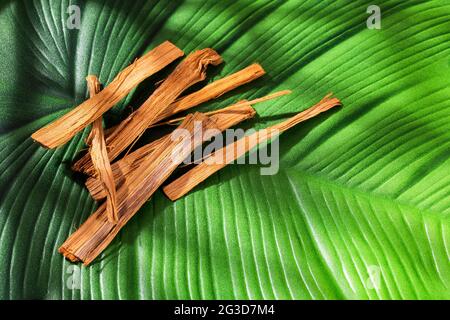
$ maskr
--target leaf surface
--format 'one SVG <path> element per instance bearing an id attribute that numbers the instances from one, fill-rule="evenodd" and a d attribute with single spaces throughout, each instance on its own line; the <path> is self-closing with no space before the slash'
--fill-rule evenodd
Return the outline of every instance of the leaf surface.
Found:
<path id="1" fill-rule="evenodd" d="M 0 1 L 0 248 L 0 298 L 95 299 L 199 299 L 427 299 L 450 298 L 450 238 L 449 234 L 450 194 L 450 4 L 446 1 L 378 1 L 382 13 L 381 30 L 371 30 L 366 27 L 367 1 L 110 1 L 34 1 Z M 258 165 L 231 165 L 213 176 L 184 198 L 172 203 L 159 192 L 134 217 L 95 264 L 87 268 L 72 265 L 56 252 L 60 244 L 92 213 L 96 206 L 81 182 L 69 169 L 70 163 L 83 147 L 82 133 L 57 150 L 46 150 L 31 141 L 30 134 L 87 98 L 85 75 L 97 74 L 102 83 L 108 84 L 123 67 L 164 40 L 170 40 L 186 52 L 205 47 L 215 48 L 227 62 L 222 68 L 210 69 L 209 82 L 259 61 L 268 73 L 262 79 L 197 108 L 204 111 L 224 107 L 238 100 L 255 98 L 276 90 L 293 89 L 291 95 L 255 106 L 260 116 L 244 126 L 262 128 L 312 105 L 331 90 L 345 105 L 340 111 L 327 113 L 287 132 L 280 137 L 280 172 L 274 176 L 261 176 Z M 154 89 L 151 78 L 106 115 L 111 123 L 122 118 L 126 104 L 136 108 Z M 80 30 L 66 28 L 70 4 L 81 8 Z"/>

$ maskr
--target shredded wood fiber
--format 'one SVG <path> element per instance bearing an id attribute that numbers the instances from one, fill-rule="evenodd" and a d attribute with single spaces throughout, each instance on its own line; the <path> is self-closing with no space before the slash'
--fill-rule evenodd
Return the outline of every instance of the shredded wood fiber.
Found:
<path id="1" fill-rule="evenodd" d="M 191 54 L 178 65 L 175 69 L 163 82 L 143 104 L 143 105 L 127 117 L 123 125 L 121 125 L 109 135 L 106 141 L 108 150 L 109 159 L 114 160 L 117 156 L 142 135 L 147 128 L 158 120 L 158 116 L 185 90 L 192 85 L 205 79 L 206 75 L 206 69 L 209 64 L 217 65 L 223 61 L 219 54 L 210 48 L 206 48 L 195 52 Z M 74 164 L 73 169 L 91 175 L 93 174 L 93 167 L 89 156 L 85 155 L 78 161 Z"/>
<path id="2" fill-rule="evenodd" d="M 250 82 L 260 77 L 265 74 L 264 68 L 256 63 L 230 75 L 215 81 L 207 85 L 201 89 L 190 94 L 179 98 L 175 101 L 162 113 L 157 117 L 153 124 L 149 127 L 153 127 L 165 124 L 173 124 L 183 120 L 184 118 L 175 119 L 165 122 L 159 122 L 161 121 L 183 111 L 190 109 L 212 99 L 217 98 L 230 91 L 240 86 Z M 117 126 L 108 129 L 105 134 L 108 138 L 114 132 L 120 132 L 121 128 Z M 120 124 L 122 128 L 125 124 L 125 121 Z M 206 112 L 207 116 L 213 112 Z M 116 128 L 120 128 L 117 131 Z"/>
<path id="3" fill-rule="evenodd" d="M 142 170 L 136 171 L 126 177 L 125 183 L 117 189 L 118 217 L 118 223 L 111 223 L 108 219 L 105 204 L 101 205 L 59 248 L 59 252 L 72 261 L 81 261 L 88 266 L 110 243 L 120 230 L 176 168 L 204 139 L 203 133 L 206 129 L 217 128 L 216 124 L 212 120 L 200 113 L 196 113 L 185 118 L 179 128 L 188 130 L 190 134 L 189 140 L 182 136 L 176 137 L 165 137 L 161 143 L 142 164 Z M 194 124 L 201 120 L 201 126 Z M 179 155 L 174 158 L 174 154 Z"/>
<path id="4" fill-rule="evenodd" d="M 165 140 L 170 133 L 138 149 L 119 160 L 112 165 L 112 170 L 115 182 L 118 187 L 125 182 L 125 177 L 131 172 L 139 168 L 147 157 L 151 156 L 154 150 L 158 148 Z M 251 106 L 247 105 L 232 106 L 222 109 L 217 110 L 210 118 L 211 120 L 215 121 L 218 131 L 222 131 L 250 118 L 254 116 L 256 112 Z M 89 177 L 86 182 L 86 186 L 94 200 L 99 200 L 107 196 L 106 192 L 102 185 L 101 180 L 95 177 Z M 209 137 L 205 137 L 207 140 Z"/>
<path id="5" fill-rule="evenodd" d="M 184 55 L 183 51 L 168 41 L 166 41 L 149 52 L 121 71 L 111 83 L 98 94 L 92 97 L 53 122 L 38 130 L 32 134 L 32 138 L 45 147 L 50 148 L 55 148 L 65 143 L 87 126 L 116 104 L 123 98 L 136 86 L 146 78 L 162 69 L 178 58 Z"/>
<path id="6" fill-rule="evenodd" d="M 88 137 L 87 141 L 90 146 L 89 151 L 98 180 L 101 189 L 106 197 L 106 208 L 108 220 L 113 223 L 117 223 L 116 191 L 115 183 L 106 148 L 102 123 L 102 116 L 93 122 L 91 131 Z M 100 83 L 97 77 L 93 75 L 91 75 L 86 78 L 90 95 L 91 98 L 100 91 Z"/>
<path id="7" fill-rule="evenodd" d="M 209 84 L 197 91 L 186 96 L 182 97 L 173 103 L 156 119 L 155 123 L 156 123 L 172 116 L 179 112 L 184 111 L 210 100 L 217 98 L 230 91 L 240 86 L 250 82 L 260 77 L 266 73 L 260 64 L 255 63 L 239 71 Z"/>
<path id="8" fill-rule="evenodd" d="M 234 108 L 242 106 L 247 106 L 266 101 L 285 95 L 289 94 L 292 92 L 289 90 L 282 90 L 269 95 L 251 100 L 252 101 L 243 100 L 229 107 L 229 108 L 233 107 Z M 154 127 L 162 125 L 170 125 L 179 124 L 183 119 L 184 121 L 184 117 L 179 117 L 181 118 L 177 118 L 155 124 L 151 127 Z M 219 112 L 221 113 L 224 112 L 224 108 L 223 110 L 217 110 L 204 113 L 206 115 L 211 115 L 215 114 Z"/>
<path id="9" fill-rule="evenodd" d="M 283 90 L 266 96 L 254 99 L 250 101 L 244 100 L 225 108 L 206 113 L 204 115 L 210 115 L 212 119 L 216 121 L 220 131 L 224 130 L 254 116 L 256 112 L 251 106 L 252 103 L 257 103 L 262 102 L 282 96 L 290 93 L 290 90 Z M 133 170 L 138 170 L 144 157 L 148 156 L 159 144 L 164 138 L 159 139 L 146 145 L 127 155 L 123 158 L 112 165 L 112 168 L 116 185 L 119 186 L 124 180 L 124 176 Z M 86 186 L 94 199 L 97 200 L 104 198 L 106 194 L 103 187 L 102 189 L 101 182 L 95 177 L 89 177 L 86 182 Z M 179 118 L 166 122 L 170 124 L 181 121 L 185 118 Z"/>
<path id="10" fill-rule="evenodd" d="M 170 200 L 174 201 L 183 196 L 204 180 L 233 161 L 240 157 L 259 144 L 270 139 L 275 135 L 291 128 L 297 124 L 311 118 L 336 106 L 340 106 L 340 101 L 335 98 L 331 98 L 329 94 L 317 104 L 287 120 L 263 130 L 258 131 L 248 136 L 246 136 L 231 144 L 213 153 L 202 162 L 168 185 L 163 188 L 163 191 Z"/>
<path id="11" fill-rule="evenodd" d="M 59 251 L 68 259 L 75 262 L 80 261 L 88 266 L 107 247 L 121 229 L 126 224 L 184 160 L 204 142 L 243 121 L 255 116 L 254 104 L 272 99 L 290 93 L 288 89 L 249 101 L 243 100 L 226 108 L 204 113 L 189 114 L 185 117 L 171 118 L 175 114 L 220 96 L 265 74 L 264 69 L 257 63 L 213 82 L 194 92 L 180 97 L 187 88 L 205 79 L 208 65 L 219 65 L 222 61 L 220 55 L 211 48 L 195 51 L 182 60 L 141 106 L 115 127 L 104 130 L 102 124 L 102 115 L 124 98 L 130 91 L 145 79 L 185 54 L 167 40 L 121 71 L 109 85 L 101 91 L 99 80 L 94 76 L 87 76 L 90 97 L 68 113 L 32 134 L 33 139 L 48 148 L 55 148 L 67 142 L 79 132 L 92 123 L 92 129 L 86 140 L 89 150 L 71 168 L 89 175 L 86 185 L 93 198 L 98 201 L 106 198 L 94 213 L 60 246 Z M 276 135 L 304 121 L 340 104 L 339 100 L 328 95 L 317 104 L 280 123 L 242 138 L 208 155 L 197 165 L 163 188 L 163 192 L 172 200 L 180 198 L 214 173 Z M 128 153 L 147 128 L 165 125 L 179 125 L 177 129 L 185 129 L 184 134 L 175 131 Z"/>

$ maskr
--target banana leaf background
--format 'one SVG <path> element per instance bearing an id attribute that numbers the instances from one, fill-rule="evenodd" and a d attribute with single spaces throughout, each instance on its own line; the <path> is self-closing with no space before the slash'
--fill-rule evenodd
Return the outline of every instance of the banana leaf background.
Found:
<path id="1" fill-rule="evenodd" d="M 448 0 L 424 1 L 130 1 L 108 0 L 8 1 L 0 1 L 0 298 L 7 299 L 335 299 L 450 299 L 450 4 Z M 207 70 L 210 82 L 258 61 L 268 72 L 263 78 L 194 109 L 199 111 L 221 108 L 241 99 L 251 99 L 282 89 L 293 89 L 293 94 L 254 106 L 260 116 L 244 124 L 243 128 L 264 128 L 312 105 L 330 91 L 343 101 L 344 107 L 322 115 L 288 131 L 280 137 L 280 173 L 261 177 L 258 165 L 232 165 L 214 175 L 188 195 L 172 204 L 159 190 L 90 267 L 71 264 L 57 252 L 57 247 L 97 208 L 80 179 L 69 170 L 70 163 L 84 147 L 83 138 L 88 129 L 57 150 L 46 150 L 30 139 L 31 133 L 87 99 L 85 76 L 94 73 L 107 85 L 122 68 L 164 40 L 170 40 L 187 53 L 205 47 L 215 48 L 225 60 L 223 66 Z M 156 80 L 164 78 L 164 71 L 141 85 L 105 116 L 107 126 L 115 123 L 152 93 Z M 367 28 L 367 7 L 373 4 L 381 7 L 381 30 Z M 82 22 L 79 29 L 67 28 L 68 6 L 79 5 Z M 148 139 L 159 133 L 150 131 Z"/>

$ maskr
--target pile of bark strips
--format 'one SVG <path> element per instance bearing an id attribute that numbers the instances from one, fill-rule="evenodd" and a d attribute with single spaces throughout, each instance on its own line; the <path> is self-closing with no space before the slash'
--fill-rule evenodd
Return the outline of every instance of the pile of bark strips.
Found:
<path id="1" fill-rule="evenodd" d="M 121 71 L 112 82 L 102 89 L 96 75 L 88 75 L 87 81 L 90 97 L 71 111 L 32 134 L 32 138 L 46 148 L 56 148 L 67 142 L 87 126 L 92 125 L 91 130 L 86 140 L 88 151 L 71 168 L 87 175 L 86 186 L 94 199 L 102 202 L 97 209 L 59 248 L 60 253 L 72 261 L 81 261 L 86 265 L 90 264 L 109 244 L 120 230 L 154 193 L 193 150 L 227 129 L 255 116 L 253 104 L 275 98 L 290 92 L 286 90 L 250 101 L 243 100 L 225 108 L 205 113 L 196 112 L 181 118 L 170 118 L 176 114 L 218 97 L 265 74 L 264 69 L 256 63 L 205 86 L 201 89 L 185 96 L 180 96 L 186 89 L 206 78 L 206 70 L 209 65 L 219 65 L 222 61 L 221 55 L 209 48 L 193 52 L 180 62 L 176 67 L 139 108 L 134 111 L 119 124 L 104 131 L 101 116 L 126 96 L 141 82 L 183 56 L 184 52 L 171 43 L 166 41 L 149 52 Z M 339 100 L 328 95 L 315 105 L 280 123 L 246 136 L 211 153 L 199 163 L 163 188 L 163 192 L 173 201 L 183 196 L 211 175 L 253 148 L 301 122 L 340 104 Z M 135 143 L 148 128 L 162 124 L 171 124 L 188 133 L 178 137 L 168 134 L 130 152 Z"/>

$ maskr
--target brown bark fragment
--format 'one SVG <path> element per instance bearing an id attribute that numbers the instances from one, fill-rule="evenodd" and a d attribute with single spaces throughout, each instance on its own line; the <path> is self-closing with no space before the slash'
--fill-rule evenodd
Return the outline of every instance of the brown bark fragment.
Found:
<path id="1" fill-rule="evenodd" d="M 117 215 L 116 196 L 116 189 L 112 171 L 107 152 L 102 123 L 102 116 L 93 122 L 91 131 L 87 140 L 90 146 L 89 151 L 100 186 L 106 197 L 106 207 L 108 219 L 111 223 L 116 223 L 118 219 Z M 93 75 L 91 75 L 86 78 L 88 85 L 90 96 L 92 97 L 100 91 L 100 83 L 97 77 Z"/>
<path id="2" fill-rule="evenodd" d="M 203 132 L 207 129 L 216 127 L 215 123 L 207 117 L 199 113 L 186 118 L 178 129 L 185 129 L 189 134 L 189 139 L 184 135 L 166 137 L 159 147 L 154 150 L 151 157 L 146 158 L 141 167 L 142 170 L 136 171 L 127 177 L 125 182 L 117 191 L 118 215 L 118 222 L 115 224 L 108 221 L 105 204 L 101 205 L 59 248 L 59 252 L 72 261 L 81 261 L 86 265 L 90 264 L 108 245 L 122 228 L 170 175 L 175 169 L 203 140 Z M 201 125 L 197 125 L 200 120 Z"/>
<path id="3" fill-rule="evenodd" d="M 138 168 L 147 157 L 151 156 L 152 152 L 165 141 L 166 136 L 163 137 L 152 142 L 138 149 L 116 162 L 112 164 L 112 168 L 114 179 L 116 182 L 117 187 L 123 184 L 127 175 Z M 211 120 L 215 121 L 217 126 L 217 130 L 222 131 L 250 118 L 252 118 L 256 113 L 252 107 L 247 105 L 241 106 L 233 106 L 218 110 L 215 114 L 211 116 Z M 86 182 L 86 185 L 91 195 L 95 200 L 99 200 L 107 196 L 106 192 L 102 186 L 101 181 L 96 177 L 89 177 Z"/>
<path id="4" fill-rule="evenodd" d="M 32 138 L 46 148 L 55 148 L 65 143 L 116 104 L 129 93 L 132 89 L 149 76 L 159 71 L 184 54 L 184 52 L 171 43 L 166 41 L 140 58 L 120 72 L 112 82 L 103 90 L 98 94 L 90 98 L 61 117 L 33 133 Z"/>
<path id="5" fill-rule="evenodd" d="M 340 105 L 340 101 L 335 98 L 331 98 L 329 94 L 317 104 L 278 124 L 256 132 L 252 135 L 246 136 L 231 144 L 213 153 L 201 163 L 196 166 L 180 177 L 163 188 L 163 191 L 170 200 L 175 201 L 186 194 L 199 184 L 210 176 L 230 163 L 240 157 L 259 144 L 292 127 L 299 123 L 311 118 L 336 106 Z"/>
<path id="6" fill-rule="evenodd" d="M 120 126 L 109 135 L 106 141 L 108 150 L 109 159 L 112 161 L 124 150 L 141 136 L 146 129 L 157 120 L 159 115 L 186 89 L 196 83 L 205 79 L 206 75 L 206 69 L 209 64 L 216 65 L 222 63 L 222 58 L 213 49 L 207 48 L 206 49 L 195 51 L 179 64 L 175 69 L 153 93 L 144 103 L 144 104 L 125 119 L 125 125 Z M 89 175 L 94 174 L 92 163 L 89 156 L 85 155 L 72 166 L 73 170 L 83 172 Z"/>

